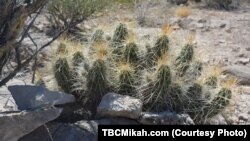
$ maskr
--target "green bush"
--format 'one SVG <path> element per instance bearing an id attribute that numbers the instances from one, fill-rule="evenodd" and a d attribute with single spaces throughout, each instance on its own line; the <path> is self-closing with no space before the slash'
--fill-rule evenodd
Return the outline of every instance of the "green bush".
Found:
<path id="1" fill-rule="evenodd" d="M 70 30 L 68 30 L 73 32 L 76 28 L 77 24 L 81 23 L 93 14 L 101 10 L 107 5 L 108 1 L 109 0 L 50 0 L 47 7 L 48 11 L 52 16 L 51 22 L 53 23 L 54 27 L 59 28 L 64 28 L 70 26 Z"/>

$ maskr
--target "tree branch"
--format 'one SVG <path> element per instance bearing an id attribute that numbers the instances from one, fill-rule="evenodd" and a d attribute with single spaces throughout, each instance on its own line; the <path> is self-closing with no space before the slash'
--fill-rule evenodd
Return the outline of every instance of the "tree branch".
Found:
<path id="1" fill-rule="evenodd" d="M 28 64 L 29 64 L 29 62 L 35 58 L 38 53 L 42 51 L 42 50 L 48 46 L 53 42 L 62 34 L 67 30 L 68 30 L 68 27 L 66 28 L 59 33 L 52 39 L 37 50 L 34 54 L 24 61 L 21 65 L 21 67 L 18 67 L 6 77 L 0 81 L 0 87 L 4 85 L 16 75 L 22 68 Z"/>

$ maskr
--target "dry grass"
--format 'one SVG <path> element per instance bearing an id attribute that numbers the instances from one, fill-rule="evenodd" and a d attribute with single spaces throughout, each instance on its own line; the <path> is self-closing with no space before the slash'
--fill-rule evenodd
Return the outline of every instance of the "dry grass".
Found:
<path id="1" fill-rule="evenodd" d="M 183 18 L 185 18 L 189 16 L 190 14 L 191 16 L 192 10 L 190 8 L 186 7 L 181 7 L 177 8 L 175 12 L 176 16 Z"/>

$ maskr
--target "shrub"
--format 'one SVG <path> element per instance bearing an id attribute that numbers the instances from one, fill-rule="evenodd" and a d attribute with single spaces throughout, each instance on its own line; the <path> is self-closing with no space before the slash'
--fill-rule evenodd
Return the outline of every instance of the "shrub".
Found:
<path id="1" fill-rule="evenodd" d="M 178 17 L 185 18 L 189 16 L 192 12 L 190 8 L 186 7 L 180 7 L 176 9 L 175 13 Z"/>
<path id="2" fill-rule="evenodd" d="M 231 0 L 205 0 L 206 5 L 211 8 L 220 9 L 224 9 L 228 10 L 233 7 L 230 6 L 232 6 L 232 2 L 234 1 Z"/>
<path id="3" fill-rule="evenodd" d="M 47 8 L 49 12 L 52 16 L 52 19 L 50 19 L 53 24 L 54 28 L 70 27 L 70 32 L 74 32 L 77 28 L 76 27 L 77 25 L 85 20 L 90 16 L 96 12 L 100 11 L 101 10 L 106 6 L 108 1 L 106 0 L 50 0 L 48 4 Z"/>

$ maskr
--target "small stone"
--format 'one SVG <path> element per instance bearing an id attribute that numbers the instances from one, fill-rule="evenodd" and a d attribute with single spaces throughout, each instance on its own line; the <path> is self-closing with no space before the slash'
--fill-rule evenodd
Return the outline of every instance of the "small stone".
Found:
<path id="1" fill-rule="evenodd" d="M 246 55 L 242 53 L 241 53 L 236 57 L 244 57 Z"/>
<path id="2" fill-rule="evenodd" d="M 224 24 L 222 24 L 218 27 L 222 28 L 225 28 L 226 26 L 225 22 Z"/>
<path id="3" fill-rule="evenodd" d="M 240 50 L 240 48 L 238 46 L 237 48 L 233 48 L 232 51 L 233 52 L 239 52 Z M 243 55 L 244 55 L 244 54 L 243 53 Z"/>
<path id="4" fill-rule="evenodd" d="M 245 51 L 250 51 L 250 47 L 245 49 L 247 50 Z"/>
<path id="5" fill-rule="evenodd" d="M 245 65 L 249 63 L 250 63 L 250 58 L 240 58 L 237 62 L 237 63 Z"/>
<path id="6" fill-rule="evenodd" d="M 121 95 L 113 93 L 107 93 L 102 99 L 102 100 L 97 109 L 97 117 L 123 117 L 133 119 L 138 119 L 142 111 L 142 101 L 139 99 L 133 97 Z"/>
<path id="7" fill-rule="evenodd" d="M 200 19 L 199 18 L 198 23 L 206 23 L 208 21 L 205 19 Z"/>
<path id="8" fill-rule="evenodd" d="M 249 115 L 244 113 L 245 114 L 240 114 L 239 116 L 239 120 L 248 121 L 249 117 Z"/>

